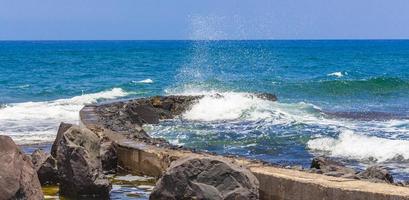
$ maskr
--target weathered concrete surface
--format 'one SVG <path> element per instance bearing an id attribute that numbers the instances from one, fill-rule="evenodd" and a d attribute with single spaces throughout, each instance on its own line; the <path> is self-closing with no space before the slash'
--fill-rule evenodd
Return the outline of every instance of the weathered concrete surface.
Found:
<path id="1" fill-rule="evenodd" d="M 389 184 L 379 183 L 374 183 L 365 181 L 328 176 L 300 171 L 270 166 L 259 162 L 241 158 L 219 157 L 222 159 L 228 159 L 238 164 L 246 167 L 256 176 L 260 183 L 260 199 L 275 200 L 292 200 L 296 199 L 307 200 L 375 200 L 401 200 L 409 199 L 409 188 L 405 187 L 400 187 Z M 95 113 L 95 106 L 86 106 L 80 113 L 82 125 L 83 125 L 99 134 L 103 134 L 115 142 L 118 146 L 118 162 L 121 167 L 142 174 L 154 176 L 160 176 L 170 164 L 172 161 L 189 156 L 214 156 L 204 153 L 197 153 L 184 149 L 174 149 L 130 139 L 125 136 L 106 128 L 98 121 L 98 117 Z"/>

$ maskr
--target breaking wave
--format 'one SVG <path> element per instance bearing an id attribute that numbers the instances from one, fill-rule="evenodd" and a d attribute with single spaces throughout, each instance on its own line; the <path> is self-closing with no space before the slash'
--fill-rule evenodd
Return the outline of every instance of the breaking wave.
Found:
<path id="1" fill-rule="evenodd" d="M 324 151 L 328 152 L 331 156 L 362 160 L 370 160 L 380 162 L 396 159 L 405 159 L 405 160 L 409 159 L 409 141 L 407 140 L 389 139 L 372 136 L 360 135 L 351 130 L 343 130 L 340 135 L 336 138 L 326 137 L 310 140 L 307 144 L 309 149 L 315 150 Z"/>
<path id="2" fill-rule="evenodd" d="M 8 104 L 0 108 L 0 134 L 11 136 L 16 143 L 21 144 L 48 142 L 53 141 L 59 124 L 61 122 L 74 123 L 74 124 L 78 123 L 80 109 L 86 104 L 94 103 L 102 99 L 114 99 L 128 95 L 129 94 L 120 88 L 113 88 L 112 90 L 78 96 L 66 99 L 60 99 L 52 101 L 15 103 Z"/>
<path id="3" fill-rule="evenodd" d="M 306 142 L 306 147 L 312 151 L 321 151 L 332 156 L 363 160 L 371 160 L 379 162 L 397 158 L 409 159 L 409 140 L 408 136 L 409 130 L 409 120 L 405 119 L 390 119 L 390 116 L 386 116 L 386 120 L 376 118 L 376 120 L 369 120 L 338 118 L 328 114 L 319 107 L 315 105 L 302 102 L 296 103 L 283 103 L 275 102 L 259 98 L 254 94 L 250 93 L 230 92 L 222 92 L 218 93 L 214 91 L 206 92 L 192 91 L 184 94 L 205 95 L 187 111 L 183 114 L 182 118 L 189 121 L 204 123 L 204 122 L 217 127 L 223 126 L 227 129 L 231 129 L 233 124 L 241 123 L 246 124 L 247 128 L 252 127 L 247 122 L 258 122 L 253 128 L 261 127 L 265 130 L 274 126 L 285 127 L 302 125 L 304 129 L 297 134 L 309 134 L 309 138 Z M 176 140 L 175 143 L 181 143 Z"/>

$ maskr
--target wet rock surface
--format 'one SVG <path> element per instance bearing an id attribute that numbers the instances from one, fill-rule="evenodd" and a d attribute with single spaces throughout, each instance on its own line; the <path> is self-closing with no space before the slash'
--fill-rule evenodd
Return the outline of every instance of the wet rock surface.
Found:
<path id="1" fill-rule="evenodd" d="M 56 184 L 58 181 L 58 176 L 57 163 L 54 157 L 50 156 L 52 155 L 46 152 L 41 149 L 38 149 L 33 152 L 31 156 L 32 162 L 36 171 L 41 184 L 41 185 L 52 184 Z"/>
<path id="2" fill-rule="evenodd" d="M 100 138 L 90 130 L 73 125 L 63 133 L 56 149 L 56 158 L 58 167 L 60 183 L 60 190 L 61 194 L 71 197 L 98 196 L 102 198 L 108 197 L 111 186 L 108 180 L 104 176 L 102 172 L 102 166 L 100 158 Z"/>
<path id="3" fill-rule="evenodd" d="M 142 124 L 154 124 L 158 123 L 160 119 L 168 119 L 173 118 L 190 108 L 193 103 L 203 97 L 201 96 L 155 96 L 157 97 L 137 99 L 124 102 L 118 102 L 97 106 L 97 112 L 99 117 L 99 121 L 108 129 L 125 134 L 130 134 L 129 136 L 137 139 L 148 140 L 150 139 L 149 135 L 142 129 Z"/>
<path id="4" fill-rule="evenodd" d="M 317 157 L 312 160 L 311 167 L 311 172 L 318 173 L 330 176 L 340 177 L 349 178 L 357 178 L 356 173 L 356 171 L 343 165 L 342 163 L 323 157 Z"/>
<path id="5" fill-rule="evenodd" d="M 391 184 L 394 183 L 393 177 L 389 171 L 381 166 L 376 166 L 378 165 L 368 167 L 366 170 L 359 172 L 345 166 L 341 163 L 324 157 L 315 157 L 312 161 L 310 170 L 308 170 L 309 172 L 318 173 L 330 176 L 365 180 L 373 182 L 387 183 Z M 405 185 L 403 182 L 397 185 Z"/>
<path id="6" fill-rule="evenodd" d="M 204 158 L 186 158 L 174 161 L 157 183 L 149 199 L 167 199 L 171 200 L 188 199 L 232 199 L 259 199 L 258 189 L 259 185 L 258 181 L 252 173 L 246 169 L 219 158 L 208 157 Z"/>
<path id="7" fill-rule="evenodd" d="M 368 167 L 365 171 L 359 173 L 358 176 L 362 179 L 367 179 L 374 182 L 381 182 L 390 183 L 394 183 L 393 177 L 392 176 L 387 169 L 384 168 L 380 166 L 370 166 L 372 167 Z"/>
<path id="8" fill-rule="evenodd" d="M 38 177 L 30 158 L 27 155 L 23 154 L 10 137 L 6 136 L 0 136 L 0 198 L 5 200 L 10 199 L 17 199 L 38 200 L 43 199 L 43 195 Z"/>

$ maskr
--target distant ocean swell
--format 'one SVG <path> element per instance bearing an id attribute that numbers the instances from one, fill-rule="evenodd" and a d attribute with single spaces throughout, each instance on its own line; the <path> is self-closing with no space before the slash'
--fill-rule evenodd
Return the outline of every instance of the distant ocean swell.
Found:
<path id="1" fill-rule="evenodd" d="M 347 79 L 325 80 L 312 80 L 294 83 L 281 83 L 282 87 L 302 89 L 315 90 L 325 94 L 325 93 L 336 94 L 359 94 L 360 92 L 364 93 L 377 94 L 387 94 L 391 93 L 404 91 L 409 90 L 409 80 L 397 78 L 385 77 L 374 77 L 376 78 L 360 79 Z"/>

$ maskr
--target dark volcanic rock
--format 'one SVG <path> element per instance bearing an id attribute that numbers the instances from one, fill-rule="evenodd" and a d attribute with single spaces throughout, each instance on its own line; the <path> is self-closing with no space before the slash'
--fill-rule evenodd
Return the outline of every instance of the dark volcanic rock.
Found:
<path id="1" fill-rule="evenodd" d="M 112 172 L 116 171 L 117 167 L 118 159 L 117 154 L 116 147 L 115 143 L 111 141 L 106 141 L 108 142 L 103 142 L 101 145 L 100 154 L 102 166 L 102 170 Z"/>
<path id="2" fill-rule="evenodd" d="M 322 157 L 317 157 L 312 160 L 311 166 L 312 170 L 311 172 L 320 173 L 330 176 L 340 177 L 351 178 L 356 178 L 356 171 L 350 168 L 346 167 L 341 163 Z"/>
<path id="3" fill-rule="evenodd" d="M 168 169 L 157 183 L 150 197 L 153 200 L 160 199 L 169 200 L 192 199 L 207 199 L 211 200 L 224 199 L 228 200 L 243 199 L 259 199 L 258 189 L 259 185 L 258 181 L 254 175 L 248 170 L 218 158 L 185 158 L 173 162 Z"/>
<path id="4" fill-rule="evenodd" d="M 359 177 L 363 179 L 367 179 L 376 182 L 380 182 L 393 183 L 394 181 L 392 176 L 389 172 L 389 171 L 379 166 L 371 166 L 364 171 L 358 174 Z"/>
<path id="5" fill-rule="evenodd" d="M 53 143 L 52 147 L 51 148 L 51 154 L 55 159 L 56 155 L 56 152 L 60 141 L 64 132 L 65 132 L 73 125 L 71 124 L 70 124 L 62 122 L 63 123 L 60 123 L 56 138 Z"/>
<path id="6" fill-rule="evenodd" d="M 56 151 L 56 156 L 60 179 L 60 189 L 61 195 L 78 197 L 83 196 L 98 196 L 102 198 L 107 198 L 111 187 L 108 180 L 103 177 L 101 161 L 99 157 L 100 151 L 100 139 L 90 130 L 73 125 L 68 130 L 63 133 Z"/>
<path id="7" fill-rule="evenodd" d="M 138 125 L 142 126 L 144 124 L 155 124 L 159 123 L 160 116 L 159 114 L 160 112 L 152 106 L 150 105 L 135 105 L 133 106 L 128 104 L 125 108 L 126 111 L 129 115 L 130 116 L 136 119 L 137 120 L 132 120 L 135 121 Z"/>
<path id="8" fill-rule="evenodd" d="M 119 102 L 101 105 L 97 107 L 97 112 L 99 116 L 99 121 L 107 128 L 113 131 L 125 134 L 130 134 L 129 137 L 146 140 L 151 139 L 147 133 L 142 128 L 142 124 L 153 124 L 158 123 L 160 119 L 169 119 L 181 114 L 188 109 L 196 101 L 203 96 L 156 96 L 156 97 L 137 99 L 124 102 Z"/>
<path id="9" fill-rule="evenodd" d="M 37 172 L 39 180 L 42 185 L 50 184 L 54 184 L 58 182 L 58 177 L 57 164 L 55 158 L 54 158 L 48 153 L 47 153 L 41 149 L 37 149 L 37 150 L 33 152 L 31 156 L 34 167 Z"/>
<path id="10" fill-rule="evenodd" d="M 260 93 L 255 95 L 258 96 L 256 97 L 266 100 L 273 101 L 277 101 L 277 99 L 276 95 L 268 93 Z"/>
<path id="11" fill-rule="evenodd" d="M 37 174 L 30 159 L 27 155 L 23 154 L 10 137 L 6 136 L 0 136 L 0 198 L 5 200 L 10 199 L 15 199 L 38 200 L 43 199 L 43 195 L 40 183 L 38 179 Z"/>

